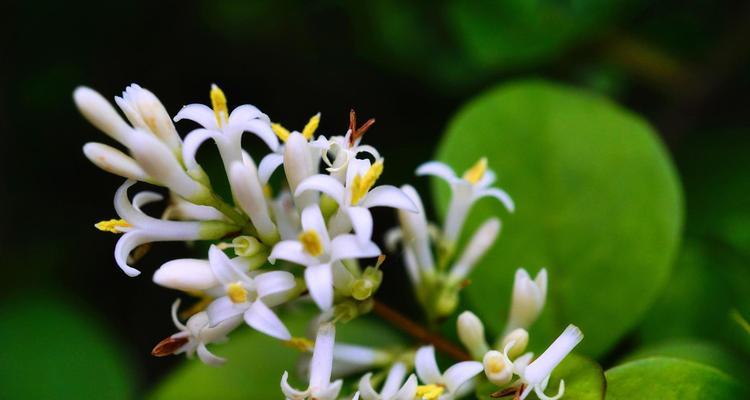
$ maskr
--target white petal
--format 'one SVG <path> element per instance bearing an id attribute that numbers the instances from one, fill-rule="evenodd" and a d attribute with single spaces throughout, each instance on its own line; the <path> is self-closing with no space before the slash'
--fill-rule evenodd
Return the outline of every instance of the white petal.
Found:
<path id="1" fill-rule="evenodd" d="M 216 356 L 209 351 L 204 343 L 200 343 L 197 348 L 197 352 L 198 356 L 202 362 L 208 365 L 218 366 L 226 362 L 226 359 L 221 357 Z"/>
<path id="2" fill-rule="evenodd" d="M 277 243 L 274 247 L 268 258 L 270 263 L 275 264 L 276 260 L 279 259 L 306 266 L 319 264 L 318 259 L 308 254 L 304 249 L 302 244 L 296 240 L 286 240 Z"/>
<path id="3" fill-rule="evenodd" d="M 315 190 L 326 194 L 337 202 L 340 206 L 344 206 L 344 199 L 345 189 L 343 185 L 333 177 L 327 175 L 317 174 L 319 175 L 314 175 L 302 181 L 295 190 L 295 196 L 298 196 L 309 190 Z"/>
<path id="4" fill-rule="evenodd" d="M 269 207 L 264 194 L 263 188 L 254 165 L 250 163 L 244 163 L 237 161 L 231 165 L 229 177 L 233 194 L 243 211 L 247 213 L 256 229 L 260 237 L 264 242 L 269 243 L 275 242 L 278 238 L 278 233 L 274 224 L 270 217 Z"/>
<path id="5" fill-rule="evenodd" d="M 138 164 L 134 159 L 117 149 L 104 144 L 91 142 L 84 145 L 83 150 L 86 157 L 93 163 L 100 168 L 106 171 L 129 179 L 133 179 L 141 181 L 149 181 L 150 177 Z"/>
<path id="6" fill-rule="evenodd" d="M 372 386 L 371 381 L 372 373 L 367 373 L 360 379 L 358 387 L 359 392 L 363 400 L 381 400 L 381 397 L 375 390 Z"/>
<path id="7" fill-rule="evenodd" d="M 325 252 L 328 252 L 330 248 L 330 240 L 323 216 L 318 204 L 313 204 L 304 208 L 301 214 L 301 221 L 302 229 L 306 231 L 311 230 L 315 231 L 320 237 Z"/>
<path id="8" fill-rule="evenodd" d="M 187 170 L 194 170 L 200 167 L 195 158 L 195 156 L 200 146 L 208 139 L 223 140 L 223 138 L 214 131 L 206 129 L 196 129 L 189 133 L 185 138 L 182 149 L 182 156 Z"/>
<path id="9" fill-rule="evenodd" d="M 361 207 L 347 207 L 345 209 L 353 227 L 356 235 L 358 239 L 361 243 L 365 243 L 371 240 L 373 228 L 373 221 L 371 212 L 367 208 Z"/>
<path id="10" fill-rule="evenodd" d="M 266 122 L 270 124 L 270 120 L 268 116 L 256 107 L 252 105 L 247 104 L 243 104 L 233 109 L 229 116 L 229 123 L 240 122 L 244 121 L 257 119 Z"/>
<path id="11" fill-rule="evenodd" d="M 127 146 L 129 141 L 129 136 L 133 130 L 120 116 L 111 104 L 102 96 L 91 88 L 80 86 L 75 89 L 73 95 L 75 103 L 79 110 L 88 121 L 97 128 L 119 142 Z"/>
<path id="12" fill-rule="evenodd" d="M 174 324 L 179 330 L 183 331 L 187 330 L 187 327 L 183 324 L 180 321 L 177 314 L 181 301 L 179 298 L 174 301 L 172 306 L 171 309 L 171 314 L 172 320 Z"/>
<path id="13" fill-rule="evenodd" d="M 324 387 L 318 388 L 318 390 L 313 390 L 313 399 L 318 400 L 334 400 L 338 399 L 338 395 L 344 382 L 340 379 Z"/>
<path id="14" fill-rule="evenodd" d="M 389 362 L 391 357 L 387 352 L 370 347 L 341 343 L 337 343 L 334 347 L 334 360 L 338 363 L 345 363 L 371 368 Z"/>
<path id="15" fill-rule="evenodd" d="M 457 177 L 453 169 L 444 163 L 437 161 L 432 161 L 421 164 L 417 169 L 415 174 L 419 176 L 430 175 L 439 177 L 450 183 L 452 183 Z"/>
<path id="16" fill-rule="evenodd" d="M 209 326 L 215 327 L 225 321 L 242 314 L 249 308 L 247 303 L 234 304 L 228 296 L 223 296 L 216 299 L 207 307 L 206 311 L 209 321 Z"/>
<path id="17" fill-rule="evenodd" d="M 346 187 L 351 189 L 351 185 L 354 178 L 356 175 L 364 176 L 371 167 L 371 162 L 365 159 L 361 159 L 351 158 L 348 163 L 347 170 L 346 181 Z"/>
<path id="18" fill-rule="evenodd" d="M 216 278 L 223 284 L 228 284 L 236 282 L 242 282 L 252 286 L 253 280 L 240 270 L 231 261 L 227 255 L 215 245 L 211 245 L 209 249 L 209 260 L 211 269 Z"/>
<path id="19" fill-rule="evenodd" d="M 542 382 L 543 379 L 551 374 L 553 370 L 577 345 L 583 339 L 583 335 L 579 328 L 573 325 L 569 325 L 565 330 L 550 346 L 547 350 L 546 350 L 525 369 L 525 374 L 524 379 L 532 386 Z"/>
<path id="20" fill-rule="evenodd" d="M 304 399 L 309 395 L 309 389 L 302 391 L 295 389 L 289 385 L 288 380 L 288 375 L 289 375 L 287 371 L 285 371 L 282 376 L 281 383 L 280 382 L 281 389 L 286 398 L 291 400 Z"/>
<path id="21" fill-rule="evenodd" d="M 417 377 L 413 374 L 411 374 L 405 383 L 401 388 L 391 400 L 411 400 L 415 398 L 418 384 Z"/>
<path id="22" fill-rule="evenodd" d="M 226 131 L 233 135 L 235 132 L 229 132 L 235 130 L 239 133 L 246 132 L 250 132 L 254 134 L 258 137 L 268 146 L 270 150 L 275 152 L 279 146 L 278 137 L 273 133 L 269 122 L 258 119 L 247 120 L 242 122 L 233 122 L 230 115 L 230 120 Z M 236 138 L 241 140 L 241 136 Z M 236 110 L 231 113 L 234 114 Z"/>
<path id="23" fill-rule="evenodd" d="M 515 208 L 514 203 L 511 197 L 504 191 L 500 189 L 496 188 L 491 188 L 478 191 L 476 195 L 478 199 L 484 197 L 491 197 L 495 198 L 501 202 L 506 208 L 509 212 L 514 212 Z"/>
<path id="24" fill-rule="evenodd" d="M 419 348 L 415 356 L 415 368 L 420 380 L 425 384 L 443 384 L 442 376 L 439 370 L 435 357 L 434 346 L 424 346 Z"/>
<path id="25" fill-rule="evenodd" d="M 465 383 L 484 370 L 482 363 L 475 361 L 465 361 L 456 364 L 447 369 L 443 375 L 444 383 L 447 387 L 449 392 L 456 392 Z"/>
<path id="26" fill-rule="evenodd" d="M 174 118 L 175 122 L 186 119 L 196 122 L 206 129 L 214 130 L 218 130 L 217 120 L 213 109 L 203 104 L 190 104 L 185 106 L 178 112 Z"/>
<path id="27" fill-rule="evenodd" d="M 258 297 L 262 299 L 269 296 L 285 292 L 293 289 L 296 285 L 294 277 L 291 273 L 284 271 L 270 271 L 258 275 L 254 277 Z"/>
<path id="28" fill-rule="evenodd" d="M 201 291 L 209 289 L 218 285 L 219 281 L 215 277 L 207 260 L 199 259 L 175 259 L 164 264 L 156 270 L 153 276 L 153 281 L 157 284 L 164 287 L 185 291 Z"/>
<path id="29" fill-rule="evenodd" d="M 560 399 L 563 395 L 565 391 L 565 387 L 564 380 L 561 379 L 559 384 L 558 391 L 556 395 L 551 397 L 544 394 L 542 386 L 546 386 L 547 385 L 538 386 L 540 385 L 534 386 L 534 390 L 540 400 L 556 400 Z M 549 379 L 549 376 L 546 378 Z"/>
<path id="30" fill-rule="evenodd" d="M 333 358 L 333 350 L 335 338 L 335 326 L 329 323 L 324 323 L 318 328 L 311 362 L 310 377 L 310 386 L 314 388 L 320 388 L 328 386 L 330 382 Z"/>
<path id="31" fill-rule="evenodd" d="M 415 203 L 400 189 L 394 186 L 388 185 L 382 185 L 374 188 L 368 193 L 362 202 L 360 206 L 368 208 L 380 206 L 388 207 L 405 210 L 416 213 L 418 209 Z"/>
<path id="32" fill-rule="evenodd" d="M 500 220 L 496 218 L 490 218 L 481 225 L 476 231 L 464 249 L 459 259 L 450 270 L 450 278 L 455 281 L 459 281 L 466 278 L 476 264 L 486 253 L 494 243 L 500 231 Z"/>
<path id="33" fill-rule="evenodd" d="M 391 367 L 381 390 L 381 396 L 386 399 L 389 399 L 395 395 L 398 391 L 406 375 L 407 371 L 406 367 L 402 362 L 397 362 Z"/>
<path id="34" fill-rule="evenodd" d="M 268 308 L 262 301 L 255 301 L 245 313 L 244 317 L 247 324 L 258 331 L 281 340 L 291 340 L 291 335 L 283 323 L 270 308 Z"/>
<path id="35" fill-rule="evenodd" d="M 333 275 L 330 264 L 320 264 L 322 265 L 308 266 L 305 270 L 305 280 L 311 296 L 321 310 L 327 310 L 332 306 L 333 300 Z"/>
<path id="36" fill-rule="evenodd" d="M 358 240 L 356 236 L 349 234 L 336 236 L 332 241 L 331 248 L 331 261 L 350 259 L 377 257 L 381 254 L 380 250 L 376 244 L 371 241 L 363 243 Z"/>
<path id="37" fill-rule="evenodd" d="M 258 167 L 258 172 L 259 178 L 262 184 L 267 184 L 270 178 L 275 171 L 283 162 L 283 156 L 279 154 L 275 153 L 270 153 L 263 158 L 260 163 Z"/>
<path id="38" fill-rule="evenodd" d="M 140 271 L 129 266 L 127 262 L 127 259 L 131 251 L 140 245 L 150 242 L 152 238 L 143 232 L 135 230 L 137 231 L 126 232 L 117 242 L 114 252 L 117 265 L 129 276 L 133 277 L 139 275 Z"/>

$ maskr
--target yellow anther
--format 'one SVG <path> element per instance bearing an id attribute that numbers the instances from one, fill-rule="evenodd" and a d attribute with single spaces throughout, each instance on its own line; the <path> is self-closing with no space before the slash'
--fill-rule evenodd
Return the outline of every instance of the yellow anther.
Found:
<path id="1" fill-rule="evenodd" d="M 272 198 L 273 196 L 273 191 L 270 185 L 268 184 L 267 184 L 263 186 L 263 193 L 266 198 Z"/>
<path id="2" fill-rule="evenodd" d="M 124 231 L 120 228 L 127 228 L 132 226 L 128 222 L 123 219 L 112 219 L 108 220 L 104 220 L 97 223 L 94 226 L 101 231 L 104 231 L 114 233 L 121 233 Z"/>
<path id="3" fill-rule="evenodd" d="M 288 130 L 280 124 L 278 123 L 273 123 L 272 122 L 271 127 L 273 131 L 277 136 L 278 138 L 284 142 L 285 142 L 289 139 L 290 131 Z"/>
<path id="4" fill-rule="evenodd" d="M 210 95 L 212 106 L 219 128 L 221 128 L 228 120 L 228 114 L 227 103 L 225 95 L 223 91 L 216 85 L 212 84 L 211 88 Z"/>
<path id="5" fill-rule="evenodd" d="M 442 385 L 432 384 L 426 385 L 420 385 L 417 387 L 416 396 L 417 399 L 428 400 L 436 400 L 444 393 L 445 389 Z"/>
<path id="6" fill-rule="evenodd" d="M 248 299 L 248 292 L 244 287 L 241 282 L 235 282 L 228 285 L 227 290 L 227 294 L 231 301 L 236 304 L 246 302 Z"/>
<path id="7" fill-rule="evenodd" d="M 321 116 L 319 112 L 311 118 L 310 119 L 303 129 L 302 134 L 308 141 L 312 138 L 319 125 Z"/>
<path id="8" fill-rule="evenodd" d="M 469 169 L 464 173 L 463 178 L 470 183 L 475 184 L 481 180 L 484 176 L 487 170 L 487 159 L 484 157 L 479 160 Z"/>
<path id="9" fill-rule="evenodd" d="M 305 251 L 313 257 L 317 257 L 323 253 L 323 245 L 320 237 L 315 230 L 310 229 L 303 232 L 299 235 L 299 240 L 302 244 Z"/>
<path id="10" fill-rule="evenodd" d="M 301 337 L 293 337 L 292 339 L 281 342 L 286 346 L 297 350 L 301 352 L 311 352 L 314 346 L 314 342 L 309 339 Z"/>
<path id="11" fill-rule="evenodd" d="M 359 202 L 369 191 L 383 172 L 383 159 L 380 159 L 373 164 L 367 171 L 364 176 L 356 175 L 352 181 L 352 185 L 351 192 L 352 190 L 351 205 L 353 206 L 358 204 Z"/>

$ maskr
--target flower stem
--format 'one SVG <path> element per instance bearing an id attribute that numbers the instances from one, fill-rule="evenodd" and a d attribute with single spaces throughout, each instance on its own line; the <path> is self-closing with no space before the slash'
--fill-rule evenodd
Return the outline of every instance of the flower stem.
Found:
<path id="1" fill-rule="evenodd" d="M 436 349 L 459 361 L 464 361 L 472 359 L 469 354 L 458 346 L 436 333 L 431 332 L 421 325 L 413 321 L 402 314 L 379 301 L 375 299 L 373 309 L 374 313 L 394 326 L 421 342 L 425 342 L 435 346 Z"/>

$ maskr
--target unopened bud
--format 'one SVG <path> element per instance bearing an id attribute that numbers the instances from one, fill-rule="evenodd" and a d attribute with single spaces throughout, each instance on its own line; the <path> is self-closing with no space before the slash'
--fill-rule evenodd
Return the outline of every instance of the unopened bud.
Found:
<path id="1" fill-rule="evenodd" d="M 516 273 L 513 289 L 511 305 L 508 320 L 505 331 L 507 333 L 517 328 L 521 328 L 528 329 L 536 320 L 543 309 L 546 297 L 547 287 L 547 271 L 543 268 L 532 281 L 527 271 L 523 268 L 519 268 Z"/>
<path id="2" fill-rule="evenodd" d="M 499 347 L 505 351 L 506 347 L 510 345 L 507 349 L 507 354 L 510 359 L 514 359 L 522 354 L 525 350 L 528 344 L 529 336 L 528 332 L 522 328 L 518 328 L 503 337 Z"/>
<path id="3" fill-rule="evenodd" d="M 255 255 L 265 248 L 258 240 L 258 239 L 252 236 L 243 235 L 237 237 L 232 240 L 234 251 L 237 256 L 246 257 L 254 256 Z"/>
<path id="4" fill-rule="evenodd" d="M 475 314 L 469 311 L 465 311 L 460 314 L 457 320 L 457 330 L 459 338 L 462 343 L 469 351 L 474 358 L 477 359 L 481 358 L 489 349 L 486 341 L 483 323 L 481 321 Z"/>
<path id="5" fill-rule="evenodd" d="M 495 350 L 493 350 L 486 353 L 483 359 L 484 372 L 488 380 L 494 384 L 499 386 L 503 386 L 511 381 L 513 374 L 513 366 L 512 362 L 500 352 Z"/>

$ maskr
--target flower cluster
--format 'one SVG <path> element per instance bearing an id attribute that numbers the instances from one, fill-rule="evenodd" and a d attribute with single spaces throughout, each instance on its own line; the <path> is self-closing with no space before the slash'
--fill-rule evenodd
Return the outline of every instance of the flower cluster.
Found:
<path id="1" fill-rule="evenodd" d="M 469 393 L 483 370 L 489 382 L 518 389 L 522 399 L 533 390 L 542 400 L 552 370 L 583 337 L 572 326 L 535 361 L 530 353 L 522 354 L 528 341 L 527 328 L 536 320 L 545 302 L 547 280 L 544 269 L 533 282 L 523 269 L 517 273 L 507 328 L 494 350 L 486 343 L 483 324 L 468 311 L 459 317 L 458 334 L 474 360 L 463 360 L 440 373 L 433 346 L 396 352 L 335 342 L 336 324 L 346 322 L 373 309 L 373 295 L 381 285 L 383 254 L 373 239 L 373 207 L 395 208 L 401 225 L 388 232 L 385 245 L 394 251 L 399 244 L 412 285 L 430 323 L 437 322 L 457 310 L 459 293 L 471 269 L 495 242 L 500 230 L 500 220 L 493 217 L 481 225 L 461 249 L 458 245 L 467 215 L 478 198 L 493 197 L 512 212 L 515 206 L 507 193 L 491 186 L 496 178 L 483 158 L 459 178 L 447 165 L 431 161 L 417 168 L 417 175 L 433 175 L 448 181 L 453 191 L 444 227 L 428 223 L 419 194 L 412 186 L 376 185 L 385 163 L 377 150 L 360 142 L 374 119 L 359 126 L 353 110 L 344 135 L 316 136 L 321 117 L 316 113 L 300 131 L 289 131 L 252 105 L 240 105 L 230 112 L 223 91 L 213 84 L 210 93 L 211 105 L 193 104 L 185 106 L 172 118 L 154 93 L 133 83 L 115 101 L 125 118 L 96 91 L 82 86 L 74 91 L 74 101 L 85 118 L 127 151 L 97 142 L 84 145 L 84 153 L 96 166 L 127 179 L 115 193 L 114 206 L 119 218 L 96 223 L 98 229 L 121 235 L 115 247 L 115 262 L 127 276 L 140 275 L 135 265 L 151 243 L 162 241 L 207 241 L 207 258 L 174 259 L 161 265 L 153 274 L 154 283 L 198 298 L 194 305 L 180 312 L 180 300 L 172 305 L 172 318 L 179 331 L 163 340 L 153 349 L 153 355 L 196 354 L 206 364 L 221 364 L 226 360 L 211 353 L 207 346 L 225 341 L 230 333 L 243 324 L 313 355 L 304 359 L 310 385 L 302 391 L 289 386 L 286 371 L 281 378 L 281 390 L 288 399 L 338 399 L 344 382 L 333 378 L 363 371 L 355 397 L 366 399 L 453 399 Z M 276 312 L 281 305 L 310 299 L 321 312 L 311 323 L 316 340 L 294 337 Z M 216 144 L 223 166 L 224 177 L 210 177 L 197 159 L 198 149 L 209 140 Z M 143 209 L 147 204 L 163 200 L 162 194 L 142 190 L 131 197 L 128 192 L 138 181 L 165 188 L 170 202 L 160 217 L 149 216 Z M 250 133 L 261 142 L 253 151 L 268 149 L 258 164 L 242 146 L 243 134 Z M 183 137 L 179 135 L 174 122 L 189 120 L 199 126 Z M 229 181 L 229 192 L 222 197 L 214 183 Z"/>

